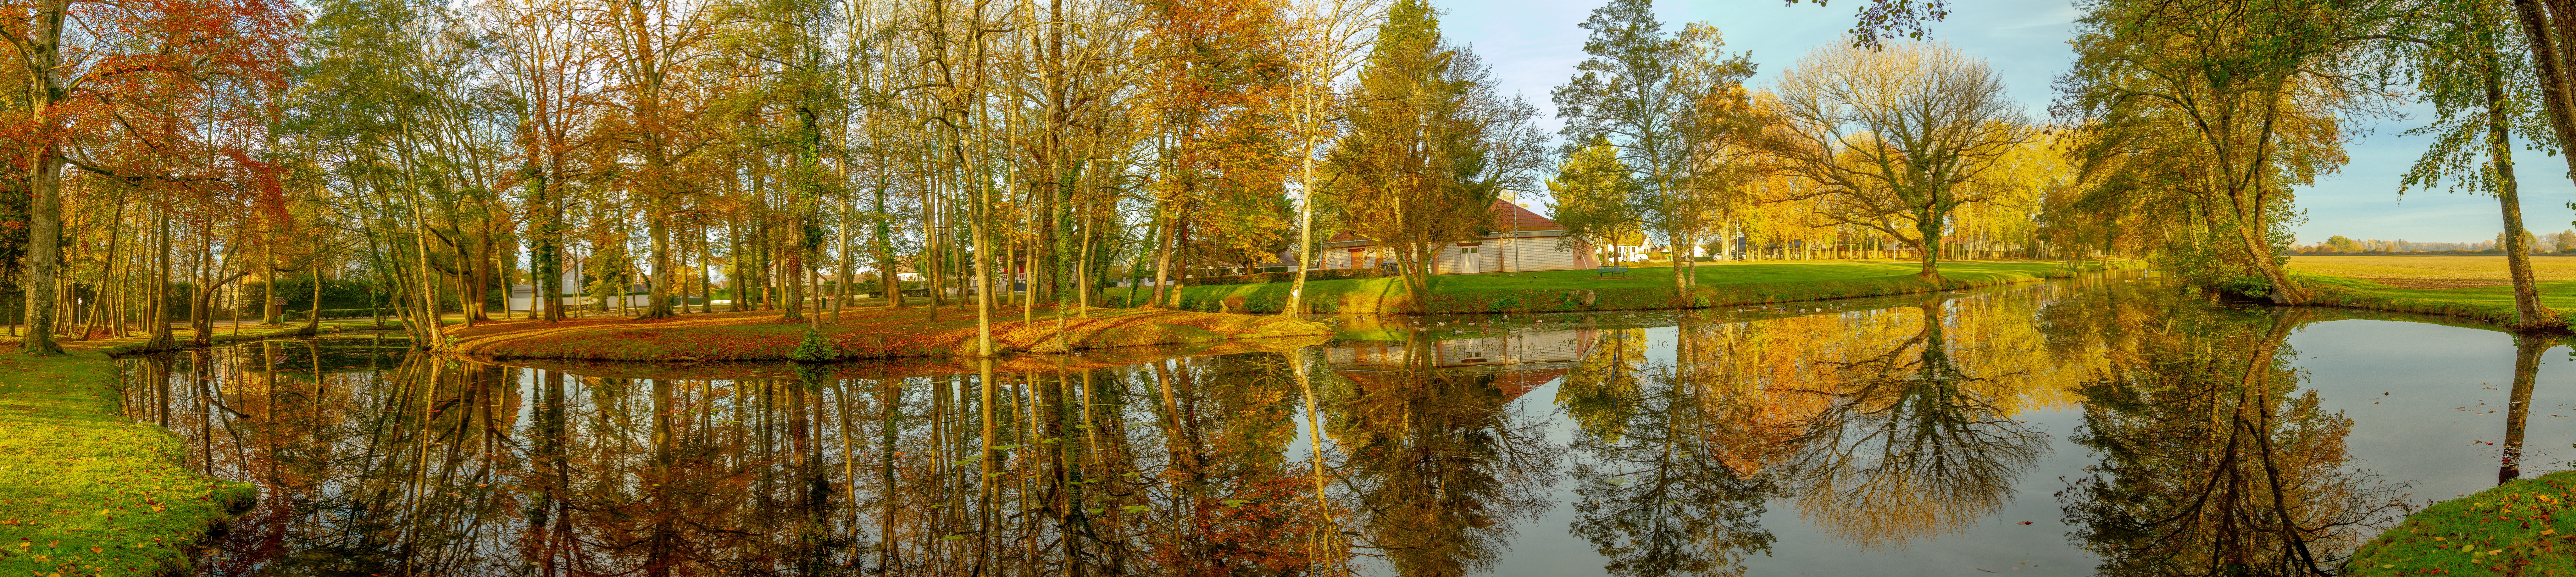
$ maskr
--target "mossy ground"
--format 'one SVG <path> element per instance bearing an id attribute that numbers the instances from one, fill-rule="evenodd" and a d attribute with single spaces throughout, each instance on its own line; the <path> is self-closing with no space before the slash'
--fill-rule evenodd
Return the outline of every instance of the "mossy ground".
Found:
<path id="1" fill-rule="evenodd" d="M 809 328 L 808 321 L 784 319 L 780 310 L 685 315 L 648 321 L 619 318 L 593 318 L 552 323 L 524 320 L 502 321 L 451 330 L 451 351 L 496 359 L 544 359 L 689 362 L 790 360 Z M 1026 322 L 1019 306 L 994 311 L 993 336 L 997 352 L 1021 351 L 1050 352 L 1155 345 L 1179 345 L 1249 339 L 1330 335 L 1329 325 L 1279 317 L 1166 310 L 1091 308 L 1087 314 L 1039 306 Z M 978 351 L 975 314 L 972 308 L 915 306 L 899 309 L 876 307 L 846 308 L 838 314 L 823 312 L 819 329 L 840 360 L 971 355 Z"/>
<path id="2" fill-rule="evenodd" d="M 2360 548 L 2346 566 L 2345 576 L 2417 575 L 2498 575 L 2553 576 L 2576 575 L 2576 511 L 2570 511 L 2570 501 L 2576 501 L 2576 470 L 2509 482 L 2479 493 L 2438 503 L 2414 514 Z"/>
<path id="3" fill-rule="evenodd" d="M 2040 280 L 2100 268 L 2096 264 L 2047 261 L 1990 261 L 1952 262 L 1939 265 L 1945 282 L 1935 285 L 1916 276 L 1921 266 L 1911 261 L 1816 261 L 1812 262 L 1701 264 L 1694 273 L 1698 284 L 1688 298 L 1680 298 L 1673 286 L 1673 273 L 1670 267 L 1631 267 L 1623 278 L 1601 278 L 1592 270 L 1547 271 L 1435 276 L 1420 310 L 1406 310 L 1402 280 L 1389 278 L 1310 281 L 1307 286 L 1310 313 L 1499 313 L 1690 308 L 1833 299 L 1911 293 Z M 1274 313 L 1283 308 L 1291 283 L 1181 287 L 1181 308 L 1188 310 L 1245 313 Z M 1110 303 L 1124 303 L 1128 290 L 1110 289 Z"/>
<path id="4" fill-rule="evenodd" d="M 249 504 L 257 495 L 252 485 L 210 479 L 182 466 L 186 450 L 178 437 L 155 425 L 131 422 L 119 413 L 118 367 L 108 354 L 139 349 L 141 338 L 64 341 L 64 356 L 34 357 L 17 354 L 16 338 L 0 338 L 0 387 L 0 575 L 152 575 L 186 568 L 191 546 L 231 513 Z M 299 327 L 246 327 L 237 333 L 217 332 L 217 342 L 302 334 Z"/>

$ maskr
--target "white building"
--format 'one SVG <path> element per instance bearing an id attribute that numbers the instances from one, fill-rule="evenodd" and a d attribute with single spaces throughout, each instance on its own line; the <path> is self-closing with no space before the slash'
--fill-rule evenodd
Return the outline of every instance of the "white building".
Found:
<path id="1" fill-rule="evenodd" d="M 1580 270 L 1598 267 L 1591 244 L 1578 238 L 1568 243 L 1564 226 L 1510 202 L 1496 200 L 1493 206 L 1495 230 L 1476 240 L 1453 243 L 1442 248 L 1434 258 L 1433 274 L 1465 274 L 1549 270 Z M 1318 263 L 1321 268 L 1368 268 L 1398 261 L 1392 249 L 1382 246 L 1376 240 L 1343 234 L 1325 243 Z"/>
<path id="2" fill-rule="evenodd" d="M 562 295 L 561 302 L 567 311 L 593 305 L 592 301 L 586 294 L 587 288 L 582 281 L 583 275 L 578 263 L 573 263 L 560 276 L 557 293 Z M 536 285 L 530 284 L 510 285 L 504 306 L 511 312 L 532 310 L 536 298 Z M 648 306 L 651 302 L 650 295 L 625 295 L 626 306 L 631 308 Z M 637 284 L 629 287 L 630 293 L 649 290 L 647 285 Z M 613 308 L 619 305 L 612 300 L 608 305 Z"/>

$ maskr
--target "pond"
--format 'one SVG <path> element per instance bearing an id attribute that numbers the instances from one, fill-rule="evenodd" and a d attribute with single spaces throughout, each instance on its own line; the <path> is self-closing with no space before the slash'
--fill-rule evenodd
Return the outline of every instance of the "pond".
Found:
<path id="1" fill-rule="evenodd" d="M 185 437 L 190 468 L 260 486 L 262 499 L 204 552 L 203 574 L 504 575 L 881 574 L 908 575 L 1451 575 L 2270 574 L 2325 567 L 2416 506 L 2493 486 L 2500 478 L 2565 469 L 2576 452 L 2576 390 L 2561 342 L 2402 316 L 2215 302 L 2139 276 L 2098 276 L 1970 291 L 1683 312 L 1340 319 L 1342 339 L 1227 352 L 1131 351 L 1087 356 L 839 365 L 498 365 L 418 353 L 372 338 L 269 341 L 126 360 L 125 411 Z"/>

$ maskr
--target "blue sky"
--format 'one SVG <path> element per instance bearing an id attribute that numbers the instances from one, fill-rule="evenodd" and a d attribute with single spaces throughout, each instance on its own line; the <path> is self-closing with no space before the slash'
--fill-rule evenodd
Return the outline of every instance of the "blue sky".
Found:
<path id="1" fill-rule="evenodd" d="M 2501 229 L 2498 207 L 2490 197 L 2440 191 L 2410 191 L 2402 199 L 2395 193 L 2397 179 L 2421 153 L 2428 139 L 2399 135 L 2420 121 L 2412 118 L 2362 118 L 2346 125 L 2357 136 L 2346 145 L 2351 161 L 2338 174 L 2297 192 L 2308 221 L 2296 228 L 2301 242 L 2315 242 L 2331 235 L 2425 242 L 2461 242 L 2492 239 Z M 1432 0 L 1443 9 L 1442 29 L 1450 40 L 1471 46 L 1486 58 L 1506 92 L 1520 92 L 1545 111 L 1554 112 L 1548 91 L 1567 80 L 1581 59 L 1585 31 L 1577 27 L 1601 1 L 1511 2 Z M 2078 9 L 2064 0 L 1954 0 L 1950 19 L 1933 24 L 1932 34 L 1962 50 L 1987 59 L 2034 118 L 2043 118 L 2054 95 L 2049 82 L 2071 62 L 2070 39 Z M 1752 84 L 1766 87 L 1777 71 L 1816 47 L 1838 43 L 1860 2 L 1839 0 L 1824 8 L 1809 4 L 1786 6 L 1779 0 L 1705 0 L 1656 3 L 1669 30 L 1693 21 L 1713 24 L 1725 34 L 1730 50 L 1749 50 L 1760 68 Z M 2564 205 L 2576 197 L 2576 187 L 2560 175 L 2563 161 L 2526 151 L 2515 156 L 2522 175 L 2526 227 L 2545 233 L 2569 228 L 2576 214 Z"/>

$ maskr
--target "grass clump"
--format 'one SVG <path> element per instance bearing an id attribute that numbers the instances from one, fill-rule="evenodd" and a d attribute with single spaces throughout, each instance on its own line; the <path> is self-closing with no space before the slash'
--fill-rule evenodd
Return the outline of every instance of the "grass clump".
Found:
<path id="1" fill-rule="evenodd" d="M 2576 470 L 2506 483 L 2479 493 L 2438 503 L 2413 515 L 2360 548 L 2346 565 L 2345 575 L 2362 576 L 2425 575 L 2576 575 L 2576 511 L 2569 511 L 2570 501 L 2576 501 Z"/>

